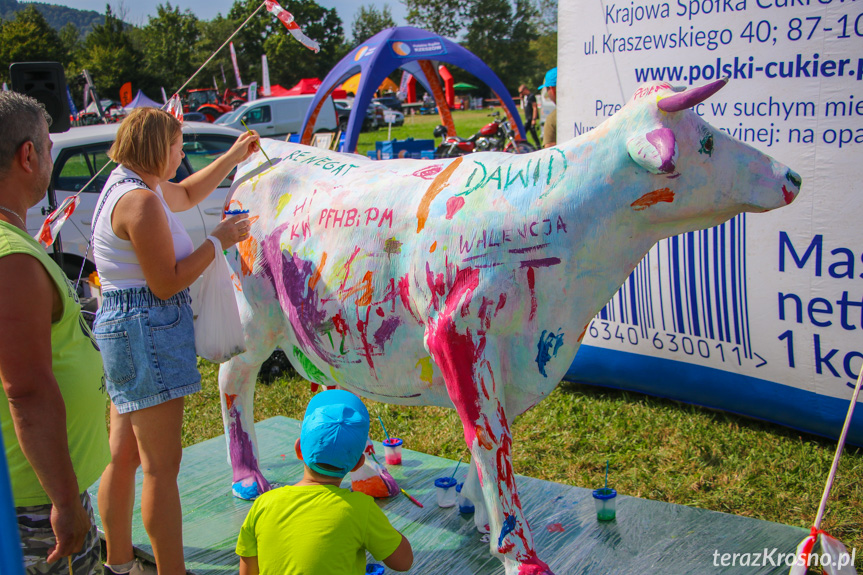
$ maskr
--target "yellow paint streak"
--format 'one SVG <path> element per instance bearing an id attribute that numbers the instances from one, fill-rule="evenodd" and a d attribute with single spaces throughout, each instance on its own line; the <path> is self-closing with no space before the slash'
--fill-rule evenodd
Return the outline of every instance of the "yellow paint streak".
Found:
<path id="1" fill-rule="evenodd" d="M 344 382 L 339 372 L 337 372 L 331 365 L 329 368 L 333 381 L 334 381 L 340 385 L 342 385 Z"/>
<path id="2" fill-rule="evenodd" d="M 276 211 L 277 217 L 283 209 L 288 205 L 292 198 L 292 193 L 286 193 L 281 196 L 278 201 Z"/>
<path id="3" fill-rule="evenodd" d="M 450 177 L 459 166 L 463 159 L 462 157 L 458 157 L 437 175 L 425 193 L 417 209 L 417 234 L 423 229 L 428 218 L 430 205 L 435 198 L 447 185 Z"/>
<path id="4" fill-rule="evenodd" d="M 431 357 L 427 357 L 419 359 L 414 367 L 420 367 L 420 377 L 421 381 L 425 382 L 430 385 L 432 384 L 433 373 L 433 369 L 431 361 Z"/>

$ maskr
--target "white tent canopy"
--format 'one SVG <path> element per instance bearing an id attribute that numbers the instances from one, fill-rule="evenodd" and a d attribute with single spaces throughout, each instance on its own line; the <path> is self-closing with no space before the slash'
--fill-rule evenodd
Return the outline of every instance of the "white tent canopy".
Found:
<path id="1" fill-rule="evenodd" d="M 91 102 L 84 111 L 84 113 L 99 114 L 95 102 Z M 104 111 L 115 102 L 109 99 L 103 99 L 99 101 Z"/>
<path id="2" fill-rule="evenodd" d="M 128 104 L 124 108 L 125 110 L 129 110 L 140 107 L 148 107 L 161 108 L 163 105 L 152 100 L 144 94 L 142 90 L 139 90 L 136 95 L 134 99 Z"/>

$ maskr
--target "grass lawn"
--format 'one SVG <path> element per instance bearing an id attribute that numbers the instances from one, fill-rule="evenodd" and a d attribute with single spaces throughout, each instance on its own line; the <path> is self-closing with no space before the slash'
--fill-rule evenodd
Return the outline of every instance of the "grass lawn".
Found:
<path id="1" fill-rule="evenodd" d="M 602 484 L 606 458 L 611 463 L 610 484 L 622 494 L 687 505 L 808 528 L 814 518 L 835 450 L 835 443 L 778 426 L 639 394 L 563 382 L 546 400 L 514 421 L 514 466 L 517 473 L 570 485 L 591 488 Z M 380 414 L 391 432 L 403 438 L 407 448 L 455 460 L 469 457 L 455 410 L 432 407 L 400 407 L 364 400 L 374 421 Z M 857 569 L 863 568 L 863 448 L 845 449 L 833 489 L 822 528 L 857 550 Z M 204 391 L 187 398 L 183 437 L 185 446 L 222 434 L 216 366 L 201 360 Z M 256 387 L 255 421 L 278 415 L 301 419 L 311 394 L 308 383 L 293 375 Z M 372 424 L 371 435 L 376 440 L 383 439 L 380 427 Z"/>
<path id="2" fill-rule="evenodd" d="M 392 128 L 392 139 L 402 140 L 407 138 L 422 139 L 434 139 L 433 131 L 436 126 L 442 123 L 438 115 L 416 115 L 405 115 L 405 122 L 403 126 Z M 474 134 L 483 126 L 493 120 L 489 115 L 493 110 L 487 109 L 462 111 L 456 110 L 452 112 L 454 122 L 458 135 L 466 138 Z M 388 130 L 386 126 L 375 130 L 361 133 L 358 142 L 357 153 L 365 156 L 367 152 L 375 149 L 375 142 L 388 140 Z M 495 108 L 499 111 L 503 114 L 502 108 Z M 440 143 L 436 140 L 435 147 Z"/>

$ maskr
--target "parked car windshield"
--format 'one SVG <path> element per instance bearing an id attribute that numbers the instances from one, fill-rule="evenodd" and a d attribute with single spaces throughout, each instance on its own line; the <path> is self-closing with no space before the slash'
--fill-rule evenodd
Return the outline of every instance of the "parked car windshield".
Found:
<path id="1" fill-rule="evenodd" d="M 230 124 L 236 121 L 245 110 L 249 108 L 247 107 L 249 106 L 243 105 L 236 109 L 221 116 L 213 122 L 215 123 L 213 124 L 226 125 Z"/>

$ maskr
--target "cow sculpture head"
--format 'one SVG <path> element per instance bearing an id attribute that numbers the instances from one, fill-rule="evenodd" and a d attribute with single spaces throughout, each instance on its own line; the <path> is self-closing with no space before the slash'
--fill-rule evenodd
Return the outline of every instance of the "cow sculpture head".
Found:
<path id="1" fill-rule="evenodd" d="M 648 193 L 639 195 L 632 204 L 633 210 L 638 210 L 648 223 L 665 223 L 683 220 L 705 227 L 713 226 L 743 211 L 764 212 L 787 205 L 795 199 L 800 190 L 801 178 L 795 172 L 749 145 L 706 123 L 693 109 L 726 85 L 728 79 L 721 79 L 706 85 L 685 90 L 677 89 L 665 83 L 645 84 L 636 91 L 628 105 L 636 108 L 624 128 L 627 152 L 636 165 L 633 169 L 647 171 L 657 176 L 651 183 L 655 189 Z"/>

